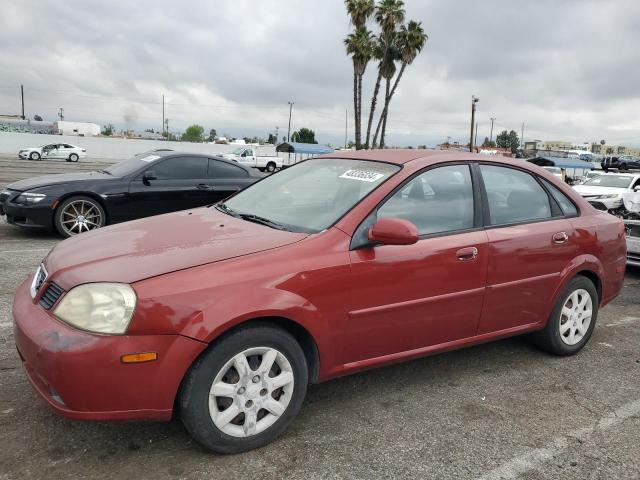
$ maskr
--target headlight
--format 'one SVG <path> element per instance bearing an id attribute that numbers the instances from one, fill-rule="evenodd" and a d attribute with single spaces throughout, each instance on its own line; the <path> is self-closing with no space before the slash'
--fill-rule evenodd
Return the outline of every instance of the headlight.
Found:
<path id="1" fill-rule="evenodd" d="M 616 198 L 620 196 L 617 194 L 610 194 L 606 195 L 601 195 L 594 198 L 601 199 L 607 199 Z"/>
<path id="2" fill-rule="evenodd" d="M 125 333 L 135 309 L 137 299 L 133 288 L 127 284 L 117 283 L 93 283 L 78 286 L 72 289 L 64 296 L 54 311 L 54 315 L 59 319 L 77 328 L 97 333 L 116 334 L 121 334 Z"/>
<path id="3" fill-rule="evenodd" d="M 25 205 L 32 205 L 37 203 L 43 200 L 46 196 L 45 194 L 33 193 L 27 193 L 29 192 L 20 194 L 15 200 L 14 203 Z"/>

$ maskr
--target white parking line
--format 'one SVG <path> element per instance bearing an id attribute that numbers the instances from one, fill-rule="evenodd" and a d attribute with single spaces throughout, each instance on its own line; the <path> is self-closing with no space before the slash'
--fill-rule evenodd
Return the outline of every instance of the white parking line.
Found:
<path id="1" fill-rule="evenodd" d="M 609 429 L 630 418 L 640 415 L 640 400 L 635 400 L 624 405 L 601 418 L 591 426 L 573 431 L 565 435 L 558 436 L 542 448 L 532 449 L 504 463 L 500 466 L 479 477 L 480 480 L 504 480 L 517 478 L 524 473 L 538 467 L 542 464 L 559 456 L 568 448 L 570 439 L 576 439 L 584 443 L 592 434 Z"/>
<path id="2" fill-rule="evenodd" d="M 638 321 L 640 321 L 640 317 L 626 316 L 621 319 L 620 320 L 605 324 L 606 327 L 610 327 L 624 325 Z"/>

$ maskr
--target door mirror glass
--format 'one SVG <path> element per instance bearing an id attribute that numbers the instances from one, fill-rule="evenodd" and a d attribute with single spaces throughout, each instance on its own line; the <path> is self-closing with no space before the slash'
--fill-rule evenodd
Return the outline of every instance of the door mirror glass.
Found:
<path id="1" fill-rule="evenodd" d="M 639 190 L 640 192 L 640 185 L 638 185 L 634 187 L 634 191 L 638 192 Z"/>
<path id="2" fill-rule="evenodd" d="M 157 178 L 154 171 L 152 170 L 148 170 L 144 172 L 143 176 L 143 180 L 146 181 L 153 180 L 157 179 Z"/>
<path id="3" fill-rule="evenodd" d="M 418 229 L 414 224 L 407 220 L 396 218 L 390 218 L 389 217 L 379 219 L 368 232 L 368 237 L 369 241 L 379 244 L 386 245 L 408 245 L 415 244 L 419 238 Z"/>

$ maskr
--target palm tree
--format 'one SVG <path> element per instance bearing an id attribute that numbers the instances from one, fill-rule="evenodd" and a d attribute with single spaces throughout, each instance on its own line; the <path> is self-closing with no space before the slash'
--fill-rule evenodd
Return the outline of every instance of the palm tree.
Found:
<path id="1" fill-rule="evenodd" d="M 403 22 L 405 17 L 404 2 L 401 0 L 383 0 L 376 6 L 375 15 L 375 19 L 381 28 L 380 41 L 376 53 L 376 57 L 379 61 L 378 70 L 378 74 L 374 88 L 369 115 L 367 132 L 365 145 L 368 149 L 371 133 L 371 129 L 377 103 L 377 98 L 382 78 L 389 79 L 387 83 L 390 81 L 389 72 L 392 77 L 395 72 L 395 67 L 392 63 L 396 54 L 394 44 L 394 38 L 397 25 Z M 376 144 L 376 134 L 373 144 Z"/>
<path id="2" fill-rule="evenodd" d="M 373 50 L 375 43 L 375 37 L 365 26 L 357 28 L 354 33 L 350 33 L 344 41 L 346 48 L 347 54 L 352 57 L 354 74 L 354 103 L 355 133 L 356 149 L 362 148 L 361 135 L 361 109 L 362 87 L 362 79 L 367 65 L 373 54 Z"/>
<path id="3" fill-rule="evenodd" d="M 365 45 L 367 41 L 364 34 L 357 38 L 359 29 L 364 29 L 367 21 L 373 13 L 375 9 L 375 5 L 374 0 L 345 0 L 345 5 L 350 18 L 351 24 L 355 27 L 355 31 L 345 39 L 348 54 L 352 55 L 354 66 L 354 115 L 356 146 L 357 150 L 361 148 L 361 104 L 362 76 L 368 62 L 371 57 L 371 52 L 367 54 L 366 51 L 371 49 L 372 47 Z M 368 38 L 371 39 L 371 33 L 369 32 Z"/>
<path id="4" fill-rule="evenodd" d="M 407 25 L 403 25 L 397 35 L 396 46 L 399 58 L 401 62 L 401 66 L 392 88 L 385 99 L 385 105 L 381 115 L 382 127 L 382 132 L 380 136 L 380 146 L 383 148 L 386 131 L 386 123 L 388 115 L 388 107 L 407 66 L 413 62 L 424 46 L 428 39 L 428 35 L 424 31 L 420 22 L 410 21 Z"/>
<path id="5" fill-rule="evenodd" d="M 356 28 L 364 27 L 368 19 L 373 13 L 375 9 L 374 0 L 345 0 L 345 5 L 351 20 L 351 24 Z"/>

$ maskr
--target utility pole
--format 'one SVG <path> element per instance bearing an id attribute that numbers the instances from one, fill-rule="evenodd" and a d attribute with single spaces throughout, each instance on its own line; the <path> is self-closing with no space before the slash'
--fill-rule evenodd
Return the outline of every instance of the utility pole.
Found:
<path id="1" fill-rule="evenodd" d="M 165 124 L 166 126 L 166 134 L 167 142 L 169 139 L 169 118 L 165 118 L 164 121 L 163 128 Z"/>
<path id="2" fill-rule="evenodd" d="M 347 149 L 347 127 L 348 119 L 347 121 L 348 115 L 348 109 L 345 109 L 345 134 L 344 149 Z"/>
<path id="3" fill-rule="evenodd" d="M 476 120 L 475 127 L 475 138 L 474 145 L 477 145 L 478 126 L 478 122 Z"/>
<path id="4" fill-rule="evenodd" d="M 494 121 L 497 119 L 494 117 L 492 117 L 490 118 L 491 122 L 491 126 L 490 141 L 492 141 L 492 137 L 493 133 Z"/>
<path id="5" fill-rule="evenodd" d="M 165 97 L 163 93 L 162 96 L 162 136 L 165 137 Z M 168 134 L 167 136 L 167 141 L 168 139 Z"/>
<path id="6" fill-rule="evenodd" d="M 61 108 L 60 107 L 60 111 L 58 115 L 59 115 L 61 121 L 63 121 L 64 120 L 63 111 L 65 109 Z"/>
<path id="7" fill-rule="evenodd" d="M 523 151 L 524 149 L 524 122 L 522 122 L 521 133 L 521 147 Z"/>
<path id="8" fill-rule="evenodd" d="M 470 145 L 470 152 L 473 152 L 474 144 L 474 130 L 475 118 L 476 104 L 479 100 L 479 98 L 474 95 L 472 95 L 471 107 L 471 129 L 469 147 Z"/>
<path id="9" fill-rule="evenodd" d="M 292 113 L 292 108 L 294 104 L 294 102 L 289 101 L 288 103 L 290 107 L 289 118 L 289 124 L 288 129 L 287 142 L 291 141 L 290 140 L 291 121 Z"/>
<path id="10" fill-rule="evenodd" d="M 22 111 L 22 115 L 21 117 L 24 121 L 25 117 L 24 100 L 24 92 L 23 85 L 21 85 L 21 95 Z"/>

